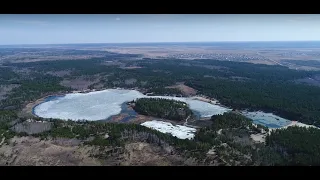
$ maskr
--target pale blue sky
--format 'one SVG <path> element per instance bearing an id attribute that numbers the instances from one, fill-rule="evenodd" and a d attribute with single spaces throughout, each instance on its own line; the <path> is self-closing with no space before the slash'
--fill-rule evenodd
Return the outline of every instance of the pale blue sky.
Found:
<path id="1" fill-rule="evenodd" d="M 252 14 L 248 15 L 239 14 L 231 15 L 221 15 L 215 14 L 209 15 L 191 14 L 185 15 L 181 14 L 177 15 L 156 14 L 144 15 L 140 15 L 136 14 L 132 15 L 127 14 L 119 15 L 93 15 L 88 14 L 76 15 L 12 15 L 0 14 L 0 44 L 52 44 L 75 43 L 114 43 L 137 42 L 193 42 L 216 41 L 281 41 L 320 40 L 320 15 L 303 14 L 287 15 L 256 15 Z"/>

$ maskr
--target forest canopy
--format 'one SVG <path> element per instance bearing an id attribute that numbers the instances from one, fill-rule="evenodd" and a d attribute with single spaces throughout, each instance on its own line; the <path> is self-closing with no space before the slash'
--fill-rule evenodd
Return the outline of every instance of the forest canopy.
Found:
<path id="1" fill-rule="evenodd" d="M 179 101 L 167 99 L 159 98 L 140 98 L 135 101 L 134 102 L 134 110 L 141 114 L 151 116 L 167 119 L 171 120 L 175 120 L 179 121 L 184 120 L 189 116 L 193 114 L 187 103 Z"/>

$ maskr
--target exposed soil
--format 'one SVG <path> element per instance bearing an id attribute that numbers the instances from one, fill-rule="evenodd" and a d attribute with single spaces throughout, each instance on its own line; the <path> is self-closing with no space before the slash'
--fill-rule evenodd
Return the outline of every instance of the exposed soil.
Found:
<path id="1" fill-rule="evenodd" d="M 144 67 L 134 66 L 130 66 L 128 67 L 120 67 L 123 69 L 139 69 Z"/>
<path id="2" fill-rule="evenodd" d="M 33 107 L 34 107 L 39 104 L 43 102 L 44 102 L 44 101 L 46 97 L 42 97 L 44 98 L 41 98 L 33 102 L 28 103 L 22 110 L 19 114 L 20 116 L 27 117 L 34 117 L 33 112 L 32 114 Z"/>
<path id="3" fill-rule="evenodd" d="M 125 82 L 126 85 L 131 85 L 136 83 L 137 81 L 137 79 L 133 78 L 129 78 L 131 79 L 126 79 Z"/>
<path id="4" fill-rule="evenodd" d="M 70 87 L 76 90 L 82 90 L 89 89 L 87 88 L 91 85 L 99 82 L 99 79 L 97 78 L 93 80 L 91 80 L 79 77 L 80 78 L 72 79 L 65 79 L 59 83 L 63 86 Z"/>
<path id="5" fill-rule="evenodd" d="M 2 145 L 0 148 L 0 165 L 21 166 L 21 165 L 36 166 L 42 166 L 46 165 L 55 166 L 93 166 L 108 165 L 115 166 L 113 165 L 128 166 L 126 165 L 135 166 L 143 166 L 147 165 L 156 166 L 181 165 L 195 165 L 196 163 L 191 159 L 185 159 L 175 154 L 170 153 L 164 149 L 156 145 L 143 142 L 139 142 L 129 143 L 123 148 L 101 148 L 93 146 L 81 145 L 81 141 L 74 139 L 64 139 L 62 138 L 54 140 L 41 140 L 37 138 L 29 136 L 30 137 L 15 137 L 11 139 L 9 145 Z M 122 150 L 119 154 L 116 150 L 111 156 L 99 156 L 102 158 L 96 158 L 100 155 L 108 151 L 115 149 L 120 149 Z"/>
<path id="6" fill-rule="evenodd" d="M 70 75 L 71 71 L 69 70 L 65 70 L 67 71 L 50 71 L 46 73 L 54 76 L 63 77 L 67 75 Z"/>
<path id="7" fill-rule="evenodd" d="M 175 88 L 180 90 L 184 95 L 188 96 L 192 96 L 197 94 L 197 91 L 194 89 L 190 87 L 185 85 L 182 83 L 177 83 L 176 85 L 170 86 L 165 87 L 168 88 Z"/>
<path id="8" fill-rule="evenodd" d="M 18 133 L 24 132 L 28 134 L 36 134 L 50 130 L 52 128 L 52 124 L 53 123 L 44 121 L 42 122 L 38 122 L 36 121 L 32 122 L 24 121 L 26 122 L 19 123 L 15 125 L 11 128 L 12 130 Z"/>
<path id="9" fill-rule="evenodd" d="M 124 154 L 121 155 L 117 157 L 112 157 L 105 161 L 105 164 L 110 165 L 135 166 L 160 166 L 181 165 L 185 165 L 184 160 L 184 159 L 176 155 L 170 154 L 169 154 L 163 149 L 161 147 L 146 143 L 140 142 L 136 142 L 138 143 L 130 143 L 125 145 L 125 149 Z M 119 159 L 121 159 L 120 163 Z"/>
<path id="10" fill-rule="evenodd" d="M 96 165 L 102 165 L 97 159 L 89 157 L 91 151 L 95 150 L 93 147 L 83 146 L 77 146 L 61 145 L 64 143 L 57 143 L 57 141 L 45 140 L 40 140 L 39 138 L 29 137 L 16 137 L 11 139 L 9 145 L 3 145 L 0 148 L 0 165 L 25 165 L 38 166 L 45 165 L 62 166 L 85 165 L 83 166 Z"/>
<path id="11" fill-rule="evenodd" d="M 104 87 L 105 86 L 101 83 L 98 83 L 94 85 L 93 88 L 96 89 L 100 89 Z"/>

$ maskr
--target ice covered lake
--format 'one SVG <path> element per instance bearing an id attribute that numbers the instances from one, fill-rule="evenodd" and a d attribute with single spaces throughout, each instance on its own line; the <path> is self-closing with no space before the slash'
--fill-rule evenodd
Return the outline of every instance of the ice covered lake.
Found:
<path id="1" fill-rule="evenodd" d="M 187 103 L 191 109 L 202 117 L 210 117 L 217 114 L 224 114 L 222 113 L 232 110 L 230 109 L 198 100 L 193 99 L 192 97 L 188 98 L 181 97 L 159 96 L 148 96 L 144 95 L 138 91 L 134 90 L 110 89 L 106 90 L 98 91 L 86 93 L 73 93 L 67 94 L 63 96 L 52 96 L 48 98 L 42 103 L 39 104 L 33 108 L 33 113 L 37 116 L 45 118 L 54 118 L 66 120 L 88 120 L 92 121 L 101 120 L 105 120 L 112 116 L 120 113 L 122 109 L 122 104 L 126 102 L 134 100 L 138 98 L 161 98 L 172 99 L 182 101 Z"/>
<path id="2" fill-rule="evenodd" d="M 242 111 L 242 114 L 248 118 L 253 120 L 253 123 L 263 125 L 268 127 L 269 128 L 280 128 L 289 125 L 292 121 L 282 118 L 271 113 L 267 113 L 260 111 L 252 112 Z"/>
<path id="3" fill-rule="evenodd" d="M 51 96 L 45 99 L 46 100 L 33 108 L 33 114 L 40 117 L 47 118 L 54 118 L 66 120 L 88 120 L 92 121 L 101 120 L 106 120 L 111 117 L 120 113 L 124 110 L 126 106 L 124 103 L 139 98 L 161 98 L 172 99 L 186 102 L 194 113 L 200 117 L 211 117 L 212 115 L 223 114 L 223 113 L 232 110 L 221 106 L 194 99 L 193 97 L 188 98 L 182 97 L 158 96 L 147 96 L 135 90 L 111 89 L 107 89 L 107 90 L 84 93 L 72 93 L 61 96 Z M 241 113 L 247 117 L 253 120 L 253 123 L 263 125 L 272 128 L 280 128 L 289 125 L 291 121 L 272 114 L 259 111 L 253 112 L 242 111 Z M 130 120 L 130 118 L 135 116 L 135 112 L 131 112 L 132 116 L 125 118 L 124 122 Z"/>

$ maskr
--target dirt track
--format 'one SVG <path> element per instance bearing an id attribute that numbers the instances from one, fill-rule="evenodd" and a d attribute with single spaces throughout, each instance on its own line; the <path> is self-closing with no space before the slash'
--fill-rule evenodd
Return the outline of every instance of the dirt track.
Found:
<path id="1" fill-rule="evenodd" d="M 175 88 L 180 90 L 184 95 L 189 96 L 196 95 L 197 91 L 194 89 L 190 87 L 185 85 L 182 83 L 177 83 L 176 85 L 165 87 L 168 88 Z"/>

